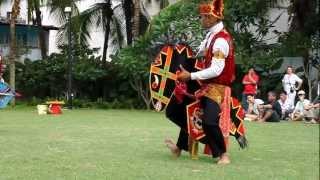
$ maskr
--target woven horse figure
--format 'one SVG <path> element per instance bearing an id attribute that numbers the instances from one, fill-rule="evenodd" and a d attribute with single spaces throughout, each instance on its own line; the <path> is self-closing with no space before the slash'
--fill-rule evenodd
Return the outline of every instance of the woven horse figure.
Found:
<path id="1" fill-rule="evenodd" d="M 8 85 L 8 84 L 1 82 L 0 83 L 0 109 L 5 108 L 7 105 L 15 95 L 15 94 Z"/>
<path id="2" fill-rule="evenodd" d="M 161 111 L 165 109 L 167 118 L 181 128 L 177 144 L 185 144 L 185 139 L 189 137 L 197 141 L 205 143 L 206 139 L 202 130 L 201 109 L 195 95 L 200 88 L 200 82 L 196 81 L 189 81 L 186 83 L 176 81 L 176 77 L 180 70 L 179 66 L 182 65 L 187 71 L 192 72 L 198 71 L 195 67 L 198 60 L 193 57 L 193 51 L 188 45 L 182 44 L 171 45 L 164 45 L 160 52 L 151 65 L 150 78 L 150 87 L 153 104 L 156 110 Z M 244 112 L 238 100 L 232 97 L 230 100 L 231 112 L 230 117 L 231 124 L 230 131 L 230 135 L 234 136 L 238 142 L 241 148 L 245 148 L 247 145 L 247 141 L 245 135 L 245 131 L 243 122 Z M 196 154 L 197 150 L 197 144 L 189 144 L 188 147 L 183 147 L 184 150 L 188 150 L 192 154 Z M 210 154 L 210 150 L 207 146 L 205 150 L 207 154 Z"/>

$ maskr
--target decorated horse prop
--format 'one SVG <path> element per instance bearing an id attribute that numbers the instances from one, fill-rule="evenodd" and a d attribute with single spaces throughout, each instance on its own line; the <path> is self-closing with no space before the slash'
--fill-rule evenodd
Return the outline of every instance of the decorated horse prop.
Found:
<path id="1" fill-rule="evenodd" d="M 7 105 L 15 95 L 15 94 L 8 85 L 8 84 L 1 82 L 0 83 L 0 109 L 3 108 L 5 108 Z"/>
<path id="2" fill-rule="evenodd" d="M 150 70 L 150 76 L 149 80 L 152 103 L 157 111 L 162 111 L 166 109 L 166 114 L 169 119 L 176 118 L 184 119 L 187 123 L 185 128 L 182 124 L 178 124 L 181 128 L 186 130 L 192 139 L 200 141 L 206 137 L 202 129 L 202 109 L 200 104 L 196 97 L 196 93 L 200 88 L 200 82 L 196 81 L 191 81 L 184 83 L 176 81 L 177 75 L 180 71 L 179 65 L 181 65 L 190 72 L 194 72 L 197 71 L 197 65 L 201 60 L 193 57 L 193 52 L 191 48 L 184 44 L 168 45 L 163 46 L 161 50 L 152 63 Z M 236 98 L 230 98 L 229 105 L 230 103 L 230 109 L 229 134 L 235 137 L 241 148 L 245 148 L 247 145 L 247 141 L 245 135 L 245 130 L 243 120 L 244 116 L 244 112 L 239 102 Z"/>

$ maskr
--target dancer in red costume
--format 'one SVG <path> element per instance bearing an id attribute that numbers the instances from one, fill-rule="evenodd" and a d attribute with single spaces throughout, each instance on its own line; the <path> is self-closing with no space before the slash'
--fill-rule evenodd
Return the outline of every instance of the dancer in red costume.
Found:
<path id="1" fill-rule="evenodd" d="M 235 77 L 234 47 L 233 46 L 232 37 L 225 28 L 222 21 L 223 17 L 223 11 L 224 5 L 222 0 L 215 0 L 213 1 L 205 1 L 200 4 L 199 9 L 201 19 L 201 23 L 204 28 L 209 30 L 204 41 L 201 43 L 199 53 L 203 53 L 205 56 L 204 61 L 197 63 L 198 72 L 190 73 L 181 66 L 181 71 L 178 76 L 178 80 L 184 82 L 191 80 L 198 80 L 202 83 L 200 91 L 195 95 L 200 99 L 203 110 L 203 129 L 207 139 L 207 143 L 212 151 L 213 158 L 219 158 L 217 164 L 230 164 L 230 159 L 226 150 L 225 134 L 229 134 L 229 128 L 230 116 L 223 117 L 230 114 L 230 104 L 229 100 L 231 96 L 231 85 Z M 181 149 L 179 147 L 179 143 L 175 144 L 167 139 L 166 143 L 173 154 L 180 155 Z"/>

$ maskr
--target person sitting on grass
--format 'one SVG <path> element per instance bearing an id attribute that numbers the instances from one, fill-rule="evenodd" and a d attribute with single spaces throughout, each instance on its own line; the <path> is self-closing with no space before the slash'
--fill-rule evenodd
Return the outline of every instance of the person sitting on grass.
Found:
<path id="1" fill-rule="evenodd" d="M 281 107 L 281 120 L 288 120 L 290 119 L 289 116 L 293 111 L 294 107 L 294 103 L 293 105 L 290 100 L 289 100 L 286 92 L 284 91 L 283 90 L 280 94 L 280 97 L 278 101 Z"/>
<path id="2" fill-rule="evenodd" d="M 319 123 L 320 117 L 320 103 L 318 102 L 316 103 L 311 103 L 305 106 L 305 111 L 306 117 L 305 117 L 307 121 L 306 122 L 306 123 L 310 123 L 314 124 Z"/>
<path id="3" fill-rule="evenodd" d="M 311 102 L 307 99 L 305 99 L 305 92 L 302 90 L 301 89 L 298 93 L 298 97 L 299 99 L 292 114 L 291 115 L 291 120 L 296 121 L 300 121 L 305 120 L 305 117 L 310 117 L 310 112 L 305 110 L 305 107 L 308 107 L 310 103 Z"/>
<path id="4" fill-rule="evenodd" d="M 280 121 L 281 111 L 281 107 L 278 101 L 277 100 L 277 94 L 273 91 L 269 91 L 268 94 L 268 103 L 264 104 L 258 106 L 259 111 L 259 115 L 258 122 L 278 122 Z"/>
<path id="5" fill-rule="evenodd" d="M 259 77 L 255 71 L 254 68 L 250 68 L 248 72 L 243 78 L 242 83 L 244 88 L 242 96 L 242 105 L 245 111 L 248 111 L 248 107 L 249 105 L 247 100 L 247 96 L 252 94 L 256 95 L 257 93 L 257 88 L 259 81 Z"/>
<path id="6" fill-rule="evenodd" d="M 264 101 L 260 99 L 255 99 L 255 96 L 252 94 L 248 94 L 247 96 L 248 108 L 247 112 L 246 112 L 244 120 L 249 121 L 257 121 L 258 119 L 259 114 L 258 105 L 260 105 L 264 103 Z"/>

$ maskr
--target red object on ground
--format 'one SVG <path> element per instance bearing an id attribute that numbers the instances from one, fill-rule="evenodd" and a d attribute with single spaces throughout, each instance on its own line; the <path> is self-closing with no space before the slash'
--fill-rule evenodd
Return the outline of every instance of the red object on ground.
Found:
<path id="1" fill-rule="evenodd" d="M 51 114 L 62 114 L 61 105 L 62 104 L 51 104 L 50 106 L 50 110 Z"/>
<path id="2" fill-rule="evenodd" d="M 50 114 L 59 115 L 57 114 L 62 114 L 62 105 L 65 103 L 62 101 L 50 101 L 46 103 L 49 104 L 49 110 Z"/>

